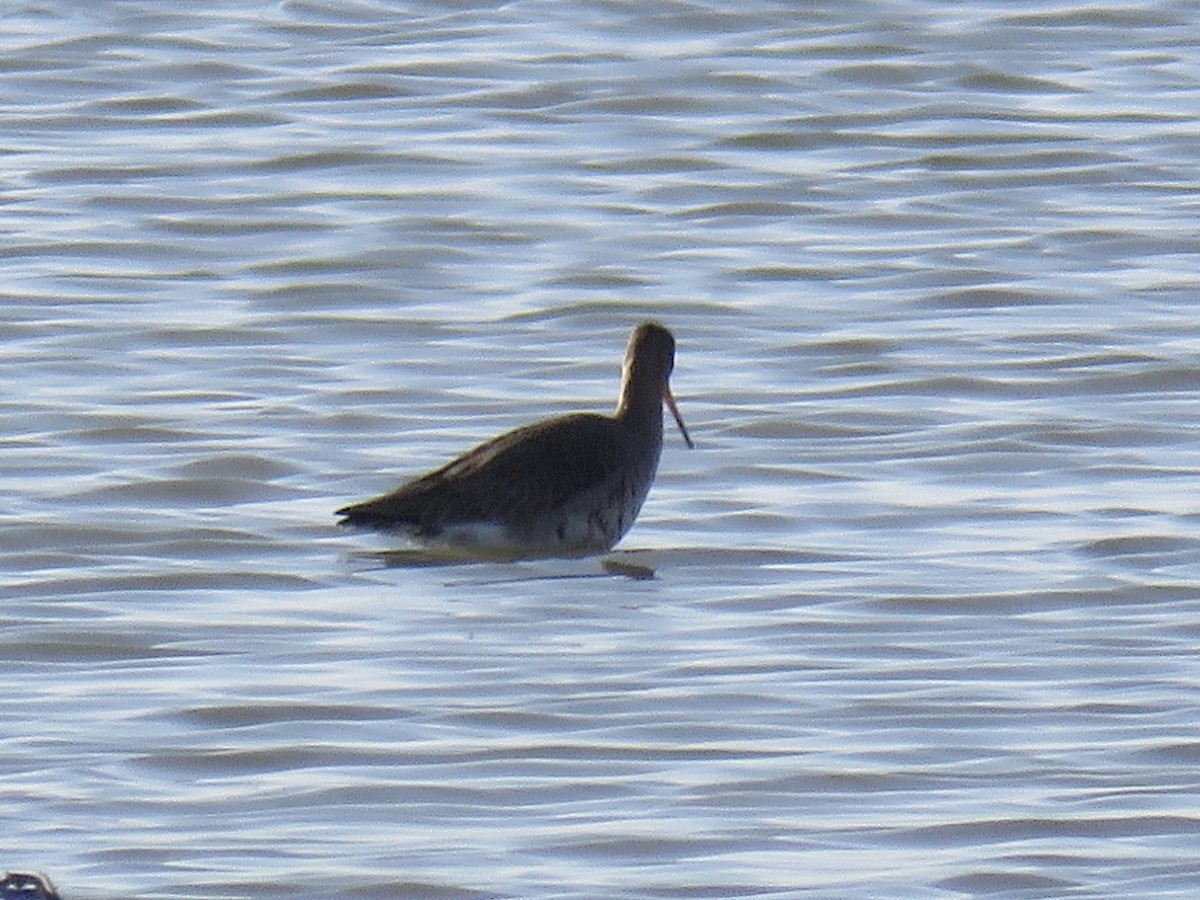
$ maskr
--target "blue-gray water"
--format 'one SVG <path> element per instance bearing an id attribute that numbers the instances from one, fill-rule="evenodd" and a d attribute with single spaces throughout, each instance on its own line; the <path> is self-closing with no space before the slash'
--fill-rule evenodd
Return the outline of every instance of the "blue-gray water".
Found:
<path id="1" fill-rule="evenodd" d="M 69 900 L 181 898 L 1193 898 L 1200 892 L 1200 9 L 1194 3 L 532 2 L 45 3 L 7 4 L 0 31 L 0 668 L 0 868 L 47 870 Z M 689 452 L 671 429 L 651 499 L 615 557 L 655 568 L 650 582 L 605 573 L 598 560 L 435 566 L 395 565 L 397 541 L 333 527 L 332 509 L 383 490 L 506 428 L 565 410 L 611 408 L 627 331 L 647 316 L 671 326 L 680 345 L 673 386 L 698 447 Z"/>

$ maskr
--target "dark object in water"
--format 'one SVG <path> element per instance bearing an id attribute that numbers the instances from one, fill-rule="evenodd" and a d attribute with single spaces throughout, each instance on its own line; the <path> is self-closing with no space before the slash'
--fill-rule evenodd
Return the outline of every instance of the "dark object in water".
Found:
<path id="1" fill-rule="evenodd" d="M 674 417 L 687 446 L 693 446 L 669 387 L 676 342 L 666 327 L 647 321 L 633 331 L 626 346 L 619 403 L 613 417 L 587 413 L 560 416 L 511 431 L 481 445 L 439 469 L 403 484 L 393 492 L 337 510 L 344 523 L 405 532 L 422 542 L 498 559 L 545 556 L 583 556 L 606 552 L 618 542 L 634 522 L 653 481 L 661 450 L 664 402 Z"/>
<path id="2" fill-rule="evenodd" d="M 0 900 L 61 900 L 60 896 L 49 879 L 43 875 L 26 873 L 6 872 L 0 883 Z"/>

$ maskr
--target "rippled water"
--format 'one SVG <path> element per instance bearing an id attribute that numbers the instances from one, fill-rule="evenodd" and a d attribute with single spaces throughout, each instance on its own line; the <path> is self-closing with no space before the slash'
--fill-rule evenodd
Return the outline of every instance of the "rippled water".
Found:
<path id="1" fill-rule="evenodd" d="M 1200 506 L 1200 264 L 1200 12 L 1194 4 L 764 2 L 85 4 L 50 1 L 6 6 L 0 56 L 0 410 L 0 666 L 0 868 L 48 871 L 66 898 L 1194 897 L 1200 889 Z M 654 568 L 654 580 L 625 579 L 594 560 L 419 567 L 387 538 L 335 528 L 331 510 L 389 487 L 504 429 L 556 412 L 611 407 L 625 335 L 646 316 L 670 325 L 680 345 L 674 387 L 698 448 L 689 452 L 672 431 L 644 514 L 613 557 Z"/>

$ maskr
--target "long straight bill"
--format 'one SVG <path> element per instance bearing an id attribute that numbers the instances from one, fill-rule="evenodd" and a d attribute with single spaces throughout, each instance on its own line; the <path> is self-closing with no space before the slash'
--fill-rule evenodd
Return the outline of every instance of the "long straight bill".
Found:
<path id="1" fill-rule="evenodd" d="M 689 449 L 694 449 L 694 444 L 687 430 L 674 398 L 670 391 L 669 387 L 664 387 L 663 395 L 663 399 L 672 414 Z"/>

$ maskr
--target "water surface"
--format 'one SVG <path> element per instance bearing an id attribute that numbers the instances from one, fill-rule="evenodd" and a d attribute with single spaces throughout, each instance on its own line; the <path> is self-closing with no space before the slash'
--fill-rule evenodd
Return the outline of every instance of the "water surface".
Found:
<path id="1" fill-rule="evenodd" d="M 948 3 L 507 3 L 69 4 L 56 1 L 10 7 L 1 39 L 0 386 L 0 653 L 6 685 L 0 705 L 0 867 L 47 870 L 67 898 L 1193 897 L 1200 887 L 1198 424 L 1199 21 L 1193 4 Z M 627 332 L 648 316 L 665 322 L 679 341 L 674 387 L 698 449 L 669 434 L 654 491 L 614 559 L 654 569 L 652 581 L 622 577 L 593 560 L 418 566 L 399 540 L 335 528 L 331 510 L 389 487 L 504 429 L 560 412 L 611 408 Z"/>

